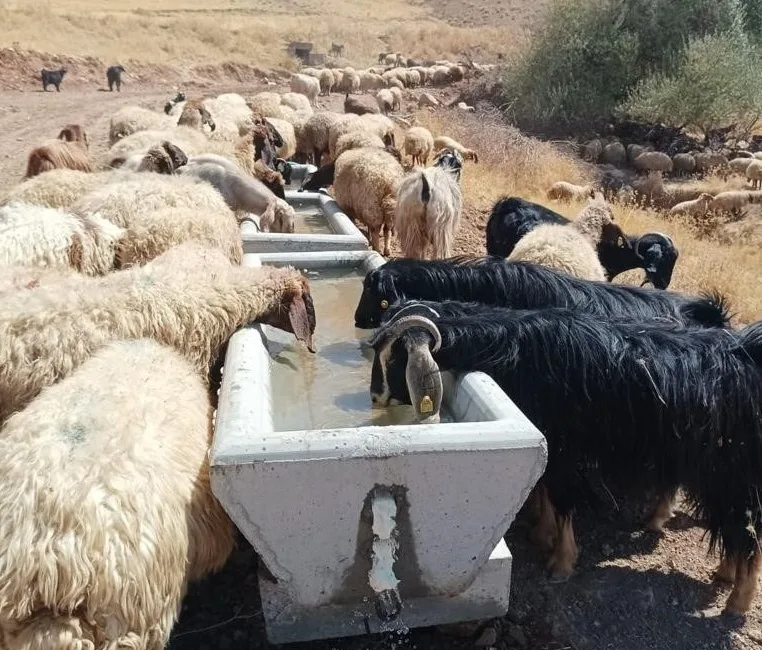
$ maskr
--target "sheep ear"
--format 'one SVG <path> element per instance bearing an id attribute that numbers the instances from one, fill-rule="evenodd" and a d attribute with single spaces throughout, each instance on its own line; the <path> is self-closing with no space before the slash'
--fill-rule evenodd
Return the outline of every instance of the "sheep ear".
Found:
<path id="1" fill-rule="evenodd" d="M 411 400 L 419 420 L 433 423 L 440 422 L 440 412 L 443 396 L 443 387 L 439 369 L 433 358 L 428 345 L 417 345 L 408 351 L 408 361 L 406 369 L 406 380 Z"/>
<path id="2" fill-rule="evenodd" d="M 315 315 L 314 306 L 311 295 L 307 292 L 294 296 L 290 303 L 288 312 L 290 325 L 297 340 L 304 342 L 307 348 L 310 352 L 315 353 L 316 350 L 314 346 L 313 335 L 315 327 Z"/>

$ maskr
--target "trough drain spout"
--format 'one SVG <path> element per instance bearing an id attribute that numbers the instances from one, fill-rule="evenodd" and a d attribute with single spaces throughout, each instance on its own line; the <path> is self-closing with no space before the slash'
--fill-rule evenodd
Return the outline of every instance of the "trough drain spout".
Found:
<path id="1" fill-rule="evenodd" d="M 384 622 L 393 621 L 398 617 L 402 607 L 402 602 L 397 587 L 399 581 L 393 571 L 393 566 L 396 559 L 397 547 L 397 541 L 394 535 L 397 506 L 393 495 L 387 489 L 377 489 L 372 499 L 372 513 L 373 519 L 372 530 L 374 537 L 372 547 L 372 566 L 368 574 L 369 584 L 376 594 L 375 607 L 376 613 L 379 619 Z"/>

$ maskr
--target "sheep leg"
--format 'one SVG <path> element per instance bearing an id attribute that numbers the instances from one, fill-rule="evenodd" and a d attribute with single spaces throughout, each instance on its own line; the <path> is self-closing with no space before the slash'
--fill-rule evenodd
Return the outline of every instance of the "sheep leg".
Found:
<path id="1" fill-rule="evenodd" d="M 383 227 L 384 235 L 384 251 L 383 255 L 386 257 L 390 256 L 391 229 L 391 227 L 385 224 Z"/>
<path id="2" fill-rule="evenodd" d="M 747 613 L 753 601 L 762 564 L 762 554 L 756 548 L 753 554 L 749 559 L 736 559 L 735 583 L 724 610 L 723 614 L 742 616 Z"/>
<path id="3" fill-rule="evenodd" d="M 552 550 L 558 537 L 558 529 L 555 509 L 550 500 L 548 495 L 547 488 L 543 485 L 539 485 L 535 489 L 539 503 L 539 517 L 537 522 L 530 534 L 530 541 L 542 548 L 548 550 Z"/>
<path id="4" fill-rule="evenodd" d="M 732 584 L 734 583 L 736 571 L 736 558 L 732 557 L 730 555 L 723 557 L 715 574 L 715 579 L 724 582 Z"/>
<path id="5" fill-rule="evenodd" d="M 374 229 L 369 228 L 370 241 L 372 249 L 380 254 L 382 254 L 380 247 L 380 230 Z"/>
<path id="6" fill-rule="evenodd" d="M 665 523 L 673 516 L 673 508 L 675 504 L 676 494 L 677 490 L 673 488 L 668 491 L 661 496 L 653 513 L 646 527 L 649 530 L 655 532 L 661 532 Z"/>
<path id="7" fill-rule="evenodd" d="M 562 581 L 568 579 L 573 573 L 574 567 L 579 555 L 579 551 L 575 540 L 571 514 L 565 516 L 556 514 L 556 522 L 559 532 L 553 553 L 548 563 L 547 567 L 553 580 L 558 581 Z"/>

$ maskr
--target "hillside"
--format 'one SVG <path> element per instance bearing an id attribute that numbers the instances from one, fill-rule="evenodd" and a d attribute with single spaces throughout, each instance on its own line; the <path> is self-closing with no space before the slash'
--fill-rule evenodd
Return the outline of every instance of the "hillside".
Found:
<path id="1" fill-rule="evenodd" d="M 83 55 L 116 62 L 134 60 L 156 64 L 237 62 L 273 67 L 293 67 L 294 62 L 286 56 L 285 47 L 290 40 L 311 41 L 318 51 L 327 51 L 333 42 L 345 44 L 346 63 L 365 66 L 375 62 L 379 52 L 389 50 L 402 51 L 411 57 L 456 58 L 466 52 L 481 60 L 491 60 L 523 42 L 526 31 L 548 0 L 532 4 L 522 0 L 501 3 L 490 0 L 447 0 L 443 2 L 391 0 L 381 3 L 370 0 L 359 0 L 349 3 L 338 0 L 262 0 L 214 0 L 205 3 L 200 0 L 63 0 L 54 4 L 27 0 L 5 0 L 0 3 L 0 47 L 18 47 L 63 55 Z"/>

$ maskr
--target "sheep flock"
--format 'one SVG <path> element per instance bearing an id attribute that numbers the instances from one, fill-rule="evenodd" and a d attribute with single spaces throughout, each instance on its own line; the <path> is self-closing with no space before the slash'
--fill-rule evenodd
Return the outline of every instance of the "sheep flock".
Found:
<path id="1" fill-rule="evenodd" d="M 422 422 L 438 422 L 443 391 L 440 372 L 486 372 L 541 430 L 547 441 L 549 464 L 521 514 L 532 522 L 530 541 L 545 556 L 552 579 L 572 580 L 579 554 L 572 521 L 589 470 L 650 500 L 646 528 L 657 533 L 667 524 L 681 490 L 720 557 L 718 576 L 733 585 L 724 613 L 744 617 L 753 605 L 761 567 L 762 503 L 757 496 L 762 488 L 762 322 L 735 326 L 730 301 L 717 291 L 691 295 L 669 289 L 682 243 L 661 232 L 631 232 L 615 220 L 614 204 L 649 203 L 670 219 L 700 220 L 717 211 L 736 216 L 762 200 L 762 155 L 736 143 L 720 154 L 689 145 L 669 153 L 622 133 L 587 141 L 576 150 L 590 165 L 587 183 L 558 179 L 547 190 L 547 201 L 574 206 L 574 219 L 518 196 L 502 196 L 487 215 L 483 242 L 487 255 L 456 256 L 455 240 L 467 218 L 465 180 L 487 161 L 477 145 L 428 128 L 425 116 L 441 107 L 436 91 L 491 69 L 488 65 L 415 60 L 386 51 L 369 68 L 302 68 L 279 90 L 199 96 L 181 92 L 161 106 L 126 105 L 112 113 L 107 133 L 92 133 L 89 124 L 58 124 L 45 141 L 32 144 L 17 183 L 0 197 L 0 466 L 0 650 L 161 649 L 167 645 L 190 584 L 224 567 L 236 543 L 235 527 L 210 489 L 209 462 L 221 369 L 229 337 L 252 322 L 288 331 L 309 353 L 315 353 L 316 310 L 307 275 L 292 267 L 245 266 L 241 224 L 252 221 L 260 232 L 285 237 L 300 233 L 296 205 L 303 193 L 328 193 L 367 236 L 368 248 L 390 259 L 365 277 L 353 325 L 371 332 L 368 393 L 375 409 L 407 403 Z M 742 181 L 720 193 L 686 180 L 712 173 Z M 66 69 L 42 71 L 41 82 L 60 92 Z M 124 66 L 108 68 L 108 88 L 121 92 Z M 611 281 L 629 270 L 641 274 L 640 286 Z M 306 164 L 314 168 L 297 182 L 291 175 Z M 470 113 L 475 109 L 457 101 L 449 108 Z M 93 141 L 109 144 L 96 156 Z"/>

